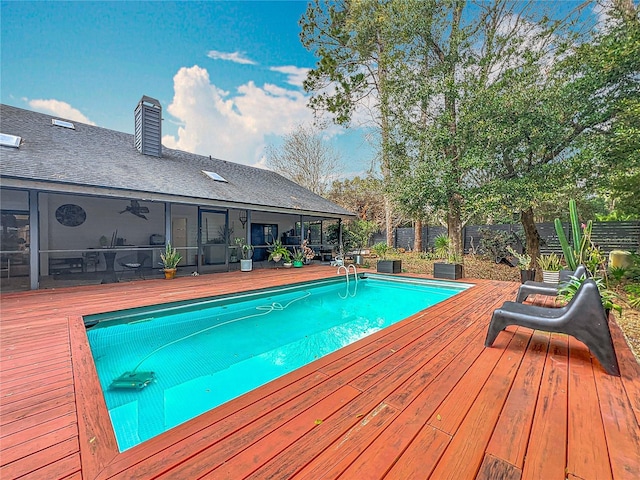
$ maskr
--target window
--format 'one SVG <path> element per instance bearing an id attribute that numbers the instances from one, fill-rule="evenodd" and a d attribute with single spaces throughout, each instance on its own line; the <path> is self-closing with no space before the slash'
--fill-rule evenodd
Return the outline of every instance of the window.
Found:
<path id="1" fill-rule="evenodd" d="M 15 148 L 19 148 L 21 141 L 21 137 L 13 135 L 8 134 L 0 133 L 0 145 Z"/>
<path id="2" fill-rule="evenodd" d="M 214 172 L 206 171 L 202 170 L 203 173 L 215 181 L 228 183 L 228 181 L 220 175 Z"/>
<path id="3" fill-rule="evenodd" d="M 65 121 L 58 119 L 52 119 L 52 125 L 70 129 L 75 129 L 75 127 L 73 123 Z"/>

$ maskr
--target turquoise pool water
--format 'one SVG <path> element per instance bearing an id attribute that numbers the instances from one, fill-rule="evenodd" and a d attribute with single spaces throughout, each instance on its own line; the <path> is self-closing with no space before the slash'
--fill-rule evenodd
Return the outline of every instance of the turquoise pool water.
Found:
<path id="1" fill-rule="evenodd" d="M 89 342 L 119 447 L 123 451 L 255 388 L 461 292 L 470 285 L 370 275 L 363 278 L 356 284 L 352 278 L 347 289 L 344 278 L 276 288 L 270 291 L 124 311 L 85 317 Z M 144 389 L 114 388 L 112 383 L 126 372 L 154 372 L 154 379 Z"/>

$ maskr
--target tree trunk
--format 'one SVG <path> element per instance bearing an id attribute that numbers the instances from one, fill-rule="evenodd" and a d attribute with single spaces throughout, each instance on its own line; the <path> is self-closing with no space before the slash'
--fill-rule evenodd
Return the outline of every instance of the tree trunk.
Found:
<path id="1" fill-rule="evenodd" d="M 415 221 L 414 228 L 414 243 L 413 250 L 417 252 L 423 252 L 423 242 L 422 231 L 423 223 L 419 219 Z"/>
<path id="2" fill-rule="evenodd" d="M 385 220 L 386 238 L 386 242 L 388 246 L 395 248 L 394 241 L 393 211 L 390 199 L 385 195 L 384 201 L 385 209 Z"/>
<path id="3" fill-rule="evenodd" d="M 391 177 L 389 143 L 390 124 L 389 119 L 389 94 L 386 81 L 387 77 L 386 59 L 387 53 L 386 48 L 379 31 L 377 35 L 378 59 L 378 89 L 380 97 L 380 117 L 381 139 L 381 172 L 383 177 L 383 181 L 386 187 Z M 394 241 L 393 206 L 389 194 L 384 193 L 385 220 L 386 240 L 387 245 L 395 248 Z"/>
<path id="4" fill-rule="evenodd" d="M 450 245 L 451 251 L 461 262 L 463 259 L 463 255 L 464 251 L 463 247 L 462 230 L 462 225 L 460 209 L 460 199 L 458 195 L 453 195 L 449 200 L 447 220 L 448 235 L 450 240 Z"/>
<path id="5" fill-rule="evenodd" d="M 529 207 L 528 209 L 521 211 L 521 221 L 525 236 L 525 252 L 531 256 L 532 260 L 531 268 L 535 268 L 537 270 L 536 277 L 540 280 L 542 274 L 540 270 L 537 266 L 537 259 L 540 254 L 540 237 L 534 219 L 533 207 Z"/>

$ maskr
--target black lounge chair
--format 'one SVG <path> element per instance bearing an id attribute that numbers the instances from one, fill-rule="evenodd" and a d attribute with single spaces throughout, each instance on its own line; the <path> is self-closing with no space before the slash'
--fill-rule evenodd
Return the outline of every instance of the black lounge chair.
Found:
<path id="1" fill-rule="evenodd" d="M 512 302 L 506 302 L 499 308 L 494 311 L 488 330 L 485 342 L 485 347 L 491 347 L 499 333 L 510 325 L 517 325 L 550 332 L 564 333 L 575 337 L 586 345 L 608 373 L 616 376 L 620 376 L 619 368 L 608 323 L 608 319 L 603 308 L 599 291 L 596 282 L 591 279 L 586 279 L 571 300 L 565 307 L 557 308 L 550 308 Z"/>
<path id="2" fill-rule="evenodd" d="M 519 287 L 516 299 L 516 303 L 522 303 L 531 295 L 557 296 L 559 288 L 561 287 L 563 283 L 568 281 L 571 276 L 578 278 L 583 276 L 588 276 L 588 272 L 584 265 L 579 265 L 575 271 L 561 270 L 560 275 L 559 283 L 555 284 L 542 282 L 527 281 Z"/>

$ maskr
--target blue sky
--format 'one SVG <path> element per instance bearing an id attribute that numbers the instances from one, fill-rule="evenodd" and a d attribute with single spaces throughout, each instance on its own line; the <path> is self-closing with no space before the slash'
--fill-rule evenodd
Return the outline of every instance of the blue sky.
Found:
<path id="1" fill-rule="evenodd" d="M 313 118 L 301 85 L 307 69 L 314 67 L 315 59 L 300 43 L 298 21 L 307 7 L 304 1 L 133 2 L 8 2 L 2 1 L 1 102 L 125 132 L 133 133 L 133 111 L 142 94 L 157 98 L 163 106 L 163 142 L 166 146 L 252 165 L 262 164 L 266 144 L 276 143 L 299 123 L 311 122 Z M 370 164 L 374 152 L 358 130 L 333 129 L 332 145 L 343 156 L 343 175 L 363 174 Z"/>
<path id="2" fill-rule="evenodd" d="M 203 2 L 125 1 L 99 2 L 1 1 L 1 102 L 129 133 L 133 133 L 133 111 L 142 94 L 157 98 L 163 106 L 163 142 L 165 146 L 251 165 L 264 166 L 265 146 L 276 144 L 298 124 L 313 121 L 312 112 L 306 107 L 307 99 L 301 85 L 307 70 L 315 65 L 315 57 L 300 44 L 298 22 L 307 5 L 307 1 L 215 1 Z M 342 156 L 342 177 L 361 175 L 370 167 L 374 154 L 363 131 L 356 128 L 347 129 L 331 128 L 331 144 Z M 560 12 L 580 2 L 566 0 L 552 3 L 539 2 Z"/>

